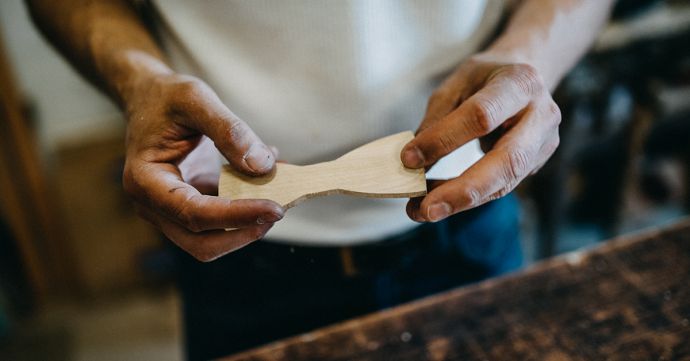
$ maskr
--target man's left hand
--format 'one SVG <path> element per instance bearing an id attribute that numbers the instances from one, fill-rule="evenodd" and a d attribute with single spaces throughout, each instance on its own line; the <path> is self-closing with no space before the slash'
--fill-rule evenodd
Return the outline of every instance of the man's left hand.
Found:
<path id="1" fill-rule="evenodd" d="M 430 97 L 425 116 L 414 139 L 405 146 L 401 154 L 402 163 L 409 168 L 429 168 L 441 158 L 473 139 L 479 139 L 486 155 L 458 177 L 445 181 L 429 181 L 429 192 L 425 197 L 412 199 L 408 202 L 407 212 L 411 219 L 418 221 L 439 221 L 451 215 L 480 205 L 508 194 L 527 176 L 537 171 L 555 151 L 559 143 L 558 129 L 561 118 L 560 111 L 538 71 L 530 65 L 497 61 L 488 54 L 475 56 L 461 65 Z"/>

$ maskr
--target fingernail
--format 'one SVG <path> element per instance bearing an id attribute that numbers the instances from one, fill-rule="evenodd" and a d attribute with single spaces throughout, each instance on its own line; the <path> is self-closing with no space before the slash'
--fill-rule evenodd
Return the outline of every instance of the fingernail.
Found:
<path id="1" fill-rule="evenodd" d="M 244 161 L 251 170 L 258 173 L 262 173 L 267 171 L 272 168 L 274 162 L 273 157 L 271 152 L 265 145 L 256 143 L 252 145 L 244 157 Z"/>
<path id="2" fill-rule="evenodd" d="M 432 222 L 436 222 L 449 216 L 451 211 L 451 207 L 445 202 L 440 202 L 442 203 L 437 203 L 429 206 L 427 214 L 428 214 L 428 220 Z"/>
<path id="3" fill-rule="evenodd" d="M 409 168 L 421 168 L 424 164 L 424 157 L 422 153 L 418 147 L 412 146 L 404 151 L 402 157 L 402 161 L 405 166 Z"/>
<path id="4" fill-rule="evenodd" d="M 274 223 L 282 219 L 283 218 L 283 214 L 282 213 L 274 212 L 269 212 L 257 218 L 256 223 L 259 224 Z"/>

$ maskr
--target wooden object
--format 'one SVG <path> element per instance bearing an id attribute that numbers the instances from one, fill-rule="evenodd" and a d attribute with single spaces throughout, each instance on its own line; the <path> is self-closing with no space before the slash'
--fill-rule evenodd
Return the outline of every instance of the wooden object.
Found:
<path id="1" fill-rule="evenodd" d="M 251 177 L 238 173 L 228 166 L 221 172 L 218 195 L 235 199 L 268 199 L 276 202 L 285 208 L 289 208 L 306 199 L 322 195 L 341 194 L 379 198 L 397 198 L 421 196 L 427 193 L 424 169 L 411 169 L 404 167 L 400 159 L 400 153 L 404 145 L 413 138 L 412 132 L 407 131 L 379 139 L 358 148 L 333 161 L 304 166 L 279 163 L 271 174 L 261 177 Z"/>
<path id="2" fill-rule="evenodd" d="M 381 360 L 564 360 L 573 361 L 596 360 L 690 360 L 690 238 L 690 218 L 672 226 L 610 241 L 593 250 L 567 254 L 538 264 L 520 273 L 460 288 L 275 343 L 227 358 L 228 361 Z"/>

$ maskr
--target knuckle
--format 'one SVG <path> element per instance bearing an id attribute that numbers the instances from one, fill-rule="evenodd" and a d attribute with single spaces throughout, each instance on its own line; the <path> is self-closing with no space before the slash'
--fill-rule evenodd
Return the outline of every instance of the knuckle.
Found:
<path id="1" fill-rule="evenodd" d="M 203 254 L 205 255 L 195 256 L 194 256 L 198 261 L 204 263 L 208 263 L 214 260 L 214 258 L 209 255 Z"/>
<path id="2" fill-rule="evenodd" d="M 197 233 L 202 231 L 202 226 L 201 228 L 198 212 L 197 213 L 198 208 L 193 201 L 194 195 L 193 195 L 184 202 L 182 204 L 175 212 L 175 217 L 181 222 L 184 227 L 193 232 Z"/>
<path id="3" fill-rule="evenodd" d="M 524 150 L 520 149 L 514 149 L 508 153 L 508 156 L 506 172 L 507 181 L 510 185 L 516 180 L 521 179 L 529 170 L 530 158 L 528 154 Z"/>
<path id="4" fill-rule="evenodd" d="M 471 111 L 473 115 L 473 121 L 469 123 L 471 130 L 477 134 L 485 135 L 491 132 L 494 128 L 496 114 L 498 110 L 498 104 L 494 101 L 486 99 L 477 99 L 471 103 Z"/>
<path id="5" fill-rule="evenodd" d="M 514 179 L 507 183 L 505 187 L 498 192 L 500 196 L 501 197 L 502 197 L 510 193 L 520 184 L 521 180 L 519 179 Z"/>
<path id="6" fill-rule="evenodd" d="M 248 128 L 241 120 L 233 118 L 229 118 L 224 129 L 224 138 L 234 142 L 237 142 L 246 137 L 248 133 Z"/>
<path id="7" fill-rule="evenodd" d="M 508 184 L 503 188 L 493 194 L 487 198 L 487 202 L 493 201 L 504 197 L 513 191 L 515 187 L 517 184 L 517 182 L 511 182 Z"/>
<path id="8" fill-rule="evenodd" d="M 197 96 L 203 87 L 203 82 L 196 78 L 189 76 L 181 76 L 175 84 L 175 88 L 174 89 L 175 95 L 181 98 L 188 98 Z"/>
<path id="9" fill-rule="evenodd" d="M 199 247 L 199 248 L 189 252 L 196 259 L 201 262 L 206 263 L 210 262 L 218 258 L 219 255 L 215 252 L 205 249 L 205 247 Z"/>
<path id="10" fill-rule="evenodd" d="M 487 198 L 487 202 L 490 202 L 499 199 L 503 197 L 510 192 L 508 191 L 504 188 L 493 194 Z"/>
<path id="11" fill-rule="evenodd" d="M 552 100 L 550 100 L 547 105 L 546 110 L 547 113 L 550 119 L 557 125 L 561 124 L 562 116 L 561 111 L 558 105 Z"/>
<path id="12" fill-rule="evenodd" d="M 498 192 L 493 194 L 487 197 L 486 200 L 487 203 L 491 202 L 502 197 L 499 192 L 501 191 Z"/>
<path id="13" fill-rule="evenodd" d="M 208 89 L 204 82 L 194 77 L 188 76 L 181 76 L 172 86 L 172 91 L 170 92 L 171 106 L 171 111 L 176 112 L 194 111 L 198 110 L 199 104 L 198 99 L 204 97 Z"/>
<path id="14" fill-rule="evenodd" d="M 510 193 L 512 191 L 513 187 L 514 186 L 510 185 L 504 188 L 503 188 L 497 192 L 496 192 L 492 198 L 492 200 L 498 199 L 503 197 Z"/>
<path id="15" fill-rule="evenodd" d="M 460 203 L 466 205 L 468 209 L 475 207 L 481 204 L 482 197 L 480 192 L 474 188 L 466 188 L 461 190 L 459 194 L 459 199 Z"/>
<path id="16" fill-rule="evenodd" d="M 537 94 L 544 89 L 541 78 L 537 70 L 533 66 L 526 64 L 514 64 L 508 66 L 509 68 L 507 71 L 512 75 L 519 89 L 525 93 L 532 95 Z"/>
<path id="17" fill-rule="evenodd" d="M 212 261 L 218 258 L 220 255 L 217 251 L 213 249 L 208 245 L 203 236 L 196 235 L 189 239 L 189 245 L 184 249 L 197 260 L 204 263 Z"/>
<path id="18" fill-rule="evenodd" d="M 451 152 L 457 148 L 457 143 L 455 138 L 451 132 L 442 132 L 438 137 L 438 143 L 437 143 L 439 147 L 440 153 L 446 154 Z"/>

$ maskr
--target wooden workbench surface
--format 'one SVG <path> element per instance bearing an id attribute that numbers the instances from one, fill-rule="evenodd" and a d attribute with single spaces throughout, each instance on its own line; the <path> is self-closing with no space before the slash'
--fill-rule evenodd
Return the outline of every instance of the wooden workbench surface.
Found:
<path id="1" fill-rule="evenodd" d="M 305 360 L 602 360 L 667 360 L 690 359 L 690 218 L 675 225 L 613 240 L 593 250 L 570 254 L 540 263 L 520 273 L 447 292 L 281 341 L 228 358 L 233 361 L 242 360 L 286 361 Z"/>

